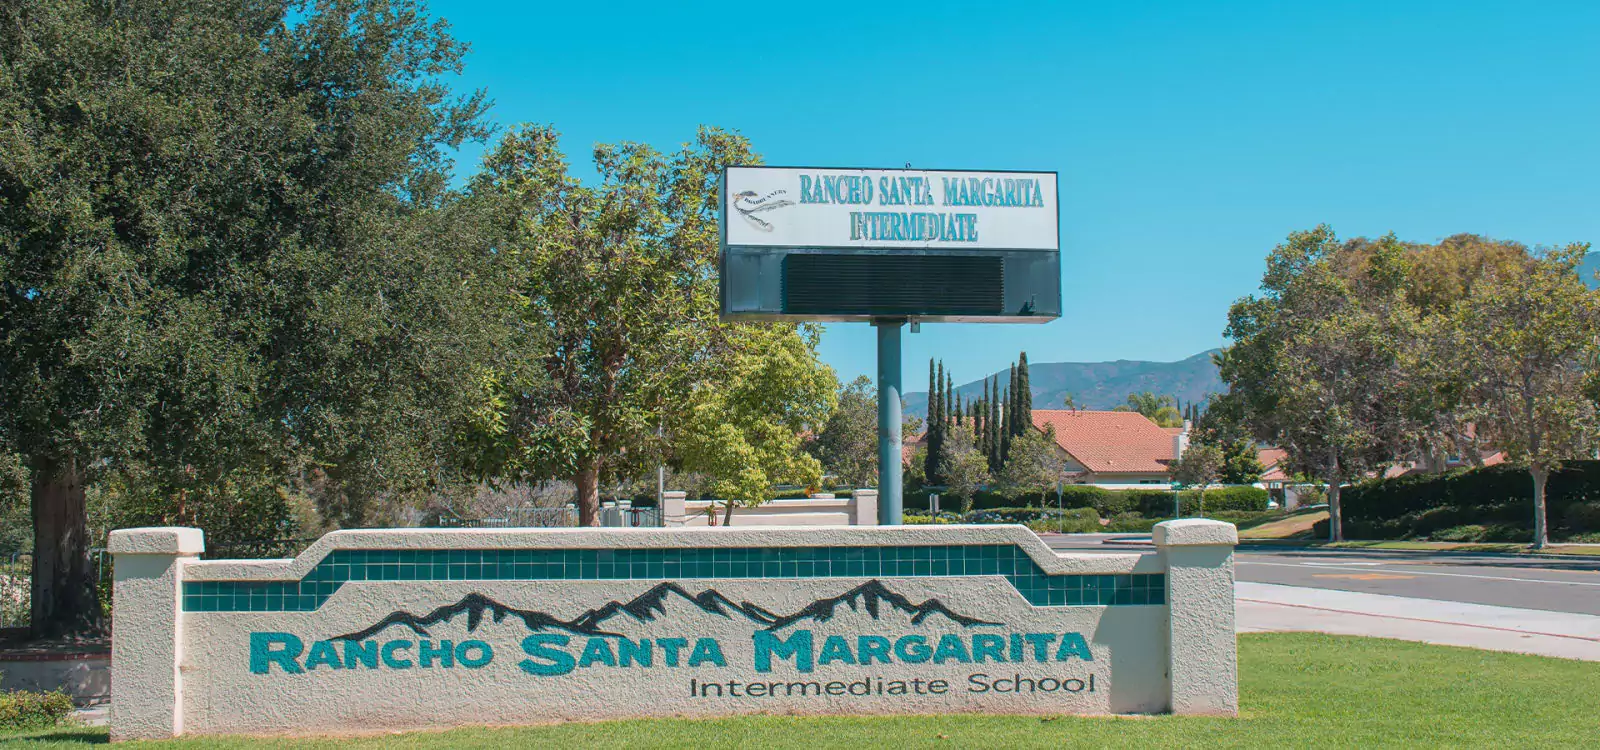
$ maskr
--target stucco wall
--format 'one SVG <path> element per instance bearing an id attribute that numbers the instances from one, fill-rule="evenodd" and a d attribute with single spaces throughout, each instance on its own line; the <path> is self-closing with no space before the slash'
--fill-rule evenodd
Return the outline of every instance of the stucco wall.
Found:
<path id="1" fill-rule="evenodd" d="M 113 736 L 116 740 L 190 733 L 338 731 L 678 715 L 993 712 L 1080 713 L 1231 712 L 1234 705 L 1231 525 L 1186 521 L 1151 554 L 1056 555 L 1023 527 L 994 526 L 674 529 L 394 530 L 335 532 L 292 561 L 201 561 L 172 543 L 167 566 L 129 529 L 118 556 L 118 616 L 114 668 Z M 166 621 L 168 627 L 120 628 L 131 610 L 138 621 Z M 1226 608 L 1227 632 L 1206 625 Z"/>

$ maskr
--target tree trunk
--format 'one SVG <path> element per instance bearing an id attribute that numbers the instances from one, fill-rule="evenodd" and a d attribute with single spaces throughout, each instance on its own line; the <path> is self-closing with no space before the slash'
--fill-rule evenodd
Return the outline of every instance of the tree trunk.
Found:
<path id="1" fill-rule="evenodd" d="M 725 500 L 725 511 L 722 525 L 725 527 L 731 526 L 731 522 L 735 506 L 735 502 L 731 499 Z"/>
<path id="2" fill-rule="evenodd" d="M 102 614 L 96 588 L 97 581 L 90 563 L 86 500 L 82 477 L 74 459 L 43 461 L 36 464 L 31 490 L 34 543 L 31 590 L 31 634 L 37 638 L 100 630 L 102 624 Z"/>
<path id="3" fill-rule="evenodd" d="M 1330 525 L 1330 541 L 1335 542 L 1345 541 L 1342 525 L 1342 514 L 1340 494 L 1340 486 L 1338 477 L 1330 477 L 1328 489 L 1329 519 Z"/>
<path id="4" fill-rule="evenodd" d="M 1533 500 L 1534 504 L 1534 523 L 1532 545 L 1534 549 L 1544 549 L 1548 544 L 1548 528 L 1546 498 L 1546 487 L 1549 471 L 1541 467 L 1530 467 L 1534 488 Z"/>
<path id="5" fill-rule="evenodd" d="M 579 513 L 579 526 L 591 527 L 600 526 L 598 517 L 599 505 L 598 489 L 599 479 L 599 459 L 589 459 L 582 463 L 574 480 L 577 492 L 576 502 Z"/>
<path id="6" fill-rule="evenodd" d="M 1342 511 L 1340 493 L 1340 473 L 1338 450 L 1332 444 L 1328 448 L 1328 495 L 1330 534 L 1330 542 L 1341 542 L 1345 539 L 1342 525 Z"/>

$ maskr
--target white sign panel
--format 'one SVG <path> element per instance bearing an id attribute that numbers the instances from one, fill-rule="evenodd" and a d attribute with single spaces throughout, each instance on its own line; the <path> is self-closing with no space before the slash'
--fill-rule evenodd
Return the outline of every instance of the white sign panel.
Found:
<path id="1" fill-rule="evenodd" d="M 731 167 L 726 170 L 723 198 L 725 239 L 729 246 L 827 248 L 914 248 L 1059 250 L 1057 176 L 1050 172 L 991 172 L 763 167 Z"/>

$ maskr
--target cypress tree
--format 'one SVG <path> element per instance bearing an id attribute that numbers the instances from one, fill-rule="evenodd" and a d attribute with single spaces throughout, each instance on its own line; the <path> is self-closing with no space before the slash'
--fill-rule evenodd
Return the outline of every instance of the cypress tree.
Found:
<path id="1" fill-rule="evenodd" d="M 944 426 L 945 428 L 943 437 L 950 437 L 950 417 L 954 413 L 954 409 L 950 409 L 950 401 L 955 400 L 955 389 L 950 388 L 950 373 L 944 373 L 944 400 L 940 401 L 944 404 Z M 939 366 L 944 366 L 944 361 L 939 361 Z"/>
<path id="2" fill-rule="evenodd" d="M 999 442 L 997 460 L 997 465 L 1003 469 L 1008 454 L 1012 436 L 1014 411 L 1012 393 L 1008 388 L 1002 395 L 1001 412 L 1001 422 L 999 434 Z"/>
<path id="3" fill-rule="evenodd" d="M 978 417 L 974 424 L 977 448 L 987 458 L 989 454 L 988 417 L 990 396 L 989 389 L 989 380 L 986 376 L 983 380 L 983 393 L 977 409 Z"/>
<path id="4" fill-rule="evenodd" d="M 999 446 L 1000 442 L 1000 392 L 997 376 L 991 376 L 989 411 L 986 424 L 986 452 L 989 462 L 991 472 L 997 472 L 1000 464 Z"/>
<path id="5" fill-rule="evenodd" d="M 1027 356 L 1025 351 L 1020 353 L 1019 362 L 1017 368 L 1017 381 L 1014 398 L 1017 403 L 1017 435 L 1023 435 L 1032 424 L 1031 415 L 1033 409 Z"/>
<path id="6" fill-rule="evenodd" d="M 940 413 L 938 380 L 936 376 L 934 359 L 930 358 L 929 367 L 928 405 L 925 437 L 924 476 L 928 484 L 937 484 L 940 468 L 938 450 L 938 421 Z"/>

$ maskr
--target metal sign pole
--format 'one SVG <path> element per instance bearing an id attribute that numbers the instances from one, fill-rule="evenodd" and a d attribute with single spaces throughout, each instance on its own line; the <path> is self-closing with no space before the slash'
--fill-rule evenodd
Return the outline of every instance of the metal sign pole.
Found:
<path id="1" fill-rule="evenodd" d="M 872 321 L 877 330 L 878 398 L 878 443 L 879 477 L 878 522 L 880 526 L 896 526 L 902 524 L 903 502 L 902 491 L 901 332 L 906 320 L 899 318 L 885 318 Z"/>

